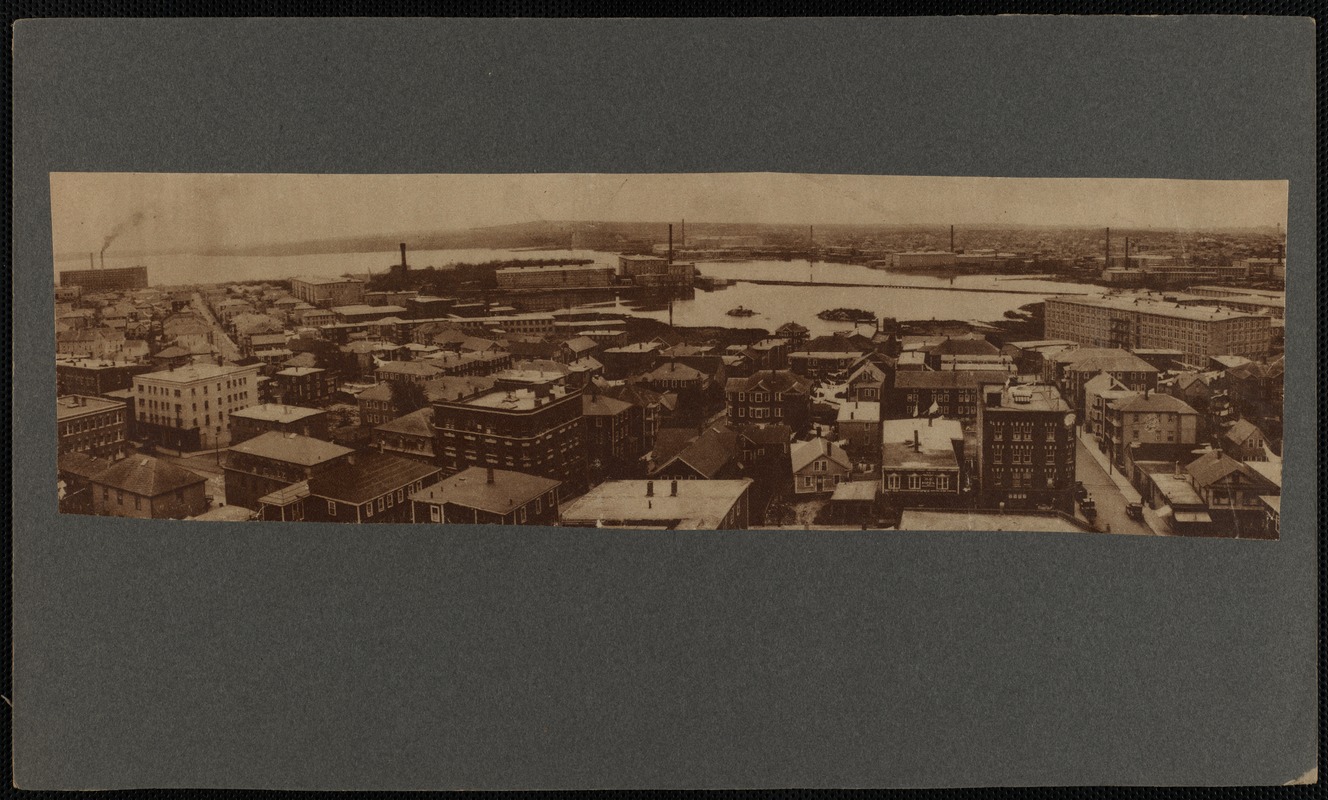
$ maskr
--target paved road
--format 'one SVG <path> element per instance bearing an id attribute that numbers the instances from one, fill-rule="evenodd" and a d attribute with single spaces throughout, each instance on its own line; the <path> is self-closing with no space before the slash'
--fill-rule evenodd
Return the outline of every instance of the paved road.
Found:
<path id="1" fill-rule="evenodd" d="M 1098 515 L 1093 524 L 1101 531 L 1141 535 L 1154 535 L 1153 531 L 1145 524 L 1129 518 L 1125 512 L 1127 501 L 1120 489 L 1087 450 L 1088 446 L 1081 440 L 1076 440 L 1076 479 L 1082 481 L 1096 502 Z M 1082 518 L 1076 503 L 1076 516 Z"/>
<path id="2" fill-rule="evenodd" d="M 192 306 L 212 325 L 214 332 L 214 344 L 224 360 L 235 361 L 239 360 L 242 356 L 238 347 L 232 340 L 222 325 L 215 317 L 200 293 L 195 293 L 191 301 Z"/>

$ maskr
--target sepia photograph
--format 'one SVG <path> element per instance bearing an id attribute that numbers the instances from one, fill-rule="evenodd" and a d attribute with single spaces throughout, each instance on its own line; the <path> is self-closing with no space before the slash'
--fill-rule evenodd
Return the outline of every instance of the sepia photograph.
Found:
<path id="1" fill-rule="evenodd" d="M 403 175 L 51 173 L 59 509 L 64 513 L 135 518 L 234 521 L 527 525 L 644 530 L 1009 531 L 1278 539 L 1280 515 L 1288 184 L 1284 181 L 879 176 L 766 173 Z"/>

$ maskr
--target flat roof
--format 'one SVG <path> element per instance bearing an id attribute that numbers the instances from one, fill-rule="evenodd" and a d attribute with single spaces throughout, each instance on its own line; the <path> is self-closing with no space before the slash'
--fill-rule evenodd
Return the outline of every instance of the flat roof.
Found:
<path id="1" fill-rule="evenodd" d="M 1190 482 L 1188 475 L 1176 475 L 1170 472 L 1155 472 L 1149 474 L 1149 478 L 1163 495 L 1169 505 L 1197 506 L 1205 504 L 1203 500 L 1195 490 Z"/>
<path id="2" fill-rule="evenodd" d="M 462 405 L 512 411 L 530 411 L 550 401 L 567 397 L 572 390 L 560 385 L 552 385 L 538 393 L 531 389 L 520 388 L 511 390 L 503 389 L 496 390 L 462 401 Z"/>
<path id="3" fill-rule="evenodd" d="M 93 396 L 79 395 L 67 395 L 56 398 L 57 421 L 80 416 L 88 414 L 116 410 L 123 410 L 125 406 L 124 402 L 108 400 Z"/>
<path id="4" fill-rule="evenodd" d="M 1070 406 L 1065 402 L 1056 387 L 1045 384 L 1016 384 L 1000 387 L 1000 409 L 1019 411 L 1070 412 Z M 993 385 L 989 384 L 983 387 L 984 394 L 991 389 Z M 978 402 L 985 404 L 987 399 L 983 397 Z"/>
<path id="5" fill-rule="evenodd" d="M 492 469 L 492 482 L 489 482 L 490 471 L 480 467 L 470 467 L 457 474 L 422 489 L 410 495 L 411 501 L 435 504 L 449 503 L 497 514 L 505 514 L 536 499 L 561 485 L 559 480 L 508 470 Z"/>
<path id="6" fill-rule="evenodd" d="M 535 273 L 540 272 L 573 271 L 612 271 L 614 267 L 606 265 L 589 264 L 591 265 L 550 265 L 511 267 L 497 269 L 495 274 Z"/>
<path id="7" fill-rule="evenodd" d="M 231 413 L 232 418 L 237 417 L 283 423 L 294 422 L 308 417 L 327 413 L 319 409 L 273 403 L 264 403 L 235 411 Z"/>
<path id="8" fill-rule="evenodd" d="M 342 278 L 314 277 L 295 277 L 290 280 L 313 285 L 339 284 L 350 283 L 365 283 L 359 279 L 340 277 Z"/>
<path id="9" fill-rule="evenodd" d="M 371 313 L 382 313 L 386 315 L 390 315 L 408 311 L 404 307 L 392 305 L 383 305 L 353 304 L 351 305 L 334 307 L 330 309 L 334 314 L 349 315 Z"/>
<path id="10" fill-rule="evenodd" d="M 1199 321 L 1224 321 L 1232 319 L 1267 319 L 1262 315 L 1248 313 L 1217 307 L 1222 298 L 1203 298 L 1213 301 L 1214 307 L 1209 308 L 1166 301 L 1152 296 L 1130 294 L 1126 295 L 1085 295 L 1049 296 L 1046 301 L 1150 314 Z"/>
<path id="11" fill-rule="evenodd" d="M 881 406 L 880 402 L 864 401 L 845 401 L 840 406 L 837 419 L 838 423 L 849 422 L 881 422 Z"/>
<path id="12" fill-rule="evenodd" d="M 173 369 L 141 374 L 136 379 L 160 381 L 178 383 L 189 383 L 222 378 L 239 373 L 256 371 L 259 365 L 238 366 L 234 365 L 217 365 L 204 363 L 186 365 Z"/>
<path id="13" fill-rule="evenodd" d="M 1004 513 L 986 510 L 950 511 L 906 509 L 901 514 L 899 531 L 976 531 L 1019 532 L 1091 532 L 1088 527 L 1066 516 L 1052 513 Z"/>
<path id="14" fill-rule="evenodd" d="M 875 501 L 878 487 L 877 482 L 873 481 L 849 481 L 838 484 L 831 495 L 831 502 L 860 501 Z"/>
<path id="15" fill-rule="evenodd" d="M 964 440 L 963 425 L 958 420 L 942 419 L 927 420 L 922 418 L 885 420 L 882 424 L 882 464 L 885 469 L 956 469 L 960 466 L 953 442 Z"/>
<path id="16" fill-rule="evenodd" d="M 269 431 L 230 447 L 229 451 L 282 462 L 310 466 L 328 461 L 354 452 L 352 449 L 310 437 L 297 434 L 277 431 Z"/>
<path id="17" fill-rule="evenodd" d="M 649 527 L 661 524 L 672 529 L 699 530 L 715 530 L 753 483 L 751 479 L 733 480 L 676 480 L 677 495 L 670 494 L 673 482 L 666 480 L 611 480 L 596 486 L 586 494 L 563 507 L 560 516 L 564 522 L 588 524 L 602 523 L 614 527 L 630 527 L 639 522 Z M 651 494 L 646 493 L 648 485 L 654 490 Z"/>

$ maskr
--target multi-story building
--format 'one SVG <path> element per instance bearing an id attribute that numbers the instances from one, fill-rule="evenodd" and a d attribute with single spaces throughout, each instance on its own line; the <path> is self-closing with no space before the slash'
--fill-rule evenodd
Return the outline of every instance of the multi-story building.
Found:
<path id="1" fill-rule="evenodd" d="M 209 502 L 206 493 L 206 477 L 154 457 L 135 455 L 120 460 L 90 478 L 93 512 L 98 515 L 146 519 L 181 519 L 198 515 L 207 510 Z"/>
<path id="2" fill-rule="evenodd" d="M 852 472 L 852 461 L 844 449 L 836 443 L 819 437 L 806 441 L 792 443 L 789 450 L 790 470 L 793 477 L 793 487 L 795 495 L 830 493 L 841 483 L 849 480 Z"/>
<path id="3" fill-rule="evenodd" d="M 862 401 L 880 403 L 884 401 L 886 387 L 890 382 L 890 378 L 885 368 L 871 361 L 865 361 L 855 369 L 848 379 L 845 389 L 845 401 Z"/>
<path id="4" fill-rule="evenodd" d="M 927 370 L 899 370 L 895 375 L 893 386 L 887 389 L 883 412 L 884 418 L 900 418 L 920 416 L 942 416 L 967 422 L 975 420 L 978 412 L 980 388 L 984 384 L 1004 382 L 1009 376 L 1005 372 L 960 370 L 939 372 Z"/>
<path id="5" fill-rule="evenodd" d="M 881 444 L 881 488 L 888 504 L 894 508 L 940 508 L 956 506 L 963 490 L 964 438 L 963 424 L 956 420 L 921 418 L 883 420 Z"/>
<path id="6" fill-rule="evenodd" d="M 273 403 L 264 403 L 234 411 L 231 416 L 231 444 L 236 444 L 268 432 L 292 433 L 317 439 L 327 439 L 330 425 L 328 412 L 320 409 Z"/>
<path id="7" fill-rule="evenodd" d="M 643 411 L 639 406 L 591 390 L 582 394 L 582 413 L 585 419 L 585 430 L 589 468 L 593 480 L 608 476 L 624 477 L 640 471 L 645 450 L 642 444 Z"/>
<path id="8" fill-rule="evenodd" d="M 89 396 L 103 395 L 109 392 L 133 387 L 133 376 L 153 371 L 154 366 L 121 361 L 87 358 L 56 358 L 57 390 L 59 394 L 75 394 Z"/>
<path id="9" fill-rule="evenodd" d="M 977 416 L 977 462 L 980 505 L 989 508 L 1003 506 L 1013 508 L 1051 507 L 1068 513 L 1073 509 L 1072 491 L 1075 483 L 1075 415 L 1055 387 L 1046 384 L 1012 385 L 983 385 Z"/>
<path id="10" fill-rule="evenodd" d="M 137 401 L 135 427 L 137 433 L 160 445 L 179 450 L 215 449 L 230 443 L 231 413 L 258 403 L 257 380 L 260 365 L 237 366 L 231 365 L 192 364 L 178 369 L 140 374 L 134 377 L 134 390 Z"/>
<path id="11" fill-rule="evenodd" d="M 724 387 L 728 422 L 735 427 L 751 422 L 773 422 L 786 424 L 796 432 L 805 430 L 810 421 L 811 397 L 811 379 L 787 370 L 771 370 L 757 372 L 747 377 L 729 379 Z"/>
<path id="12" fill-rule="evenodd" d="M 1064 399 L 1071 404 L 1076 413 L 1083 414 L 1085 409 L 1085 386 L 1091 380 L 1102 374 L 1107 374 L 1127 388 L 1140 392 L 1157 388 L 1158 369 L 1143 359 L 1125 350 L 1117 348 L 1081 347 L 1061 351 L 1044 361 L 1044 380 L 1058 386 Z"/>
<path id="13" fill-rule="evenodd" d="M 1252 314 L 1229 309 L 1188 306 L 1163 300 L 1154 295 L 1117 294 L 1098 296 L 1064 296 L 1047 298 L 1045 305 L 1045 337 L 1069 339 L 1091 347 L 1132 349 L 1139 348 L 1175 349 L 1184 352 L 1188 363 L 1202 365 L 1216 355 L 1239 355 L 1255 360 L 1265 360 L 1269 353 L 1271 316 L 1263 314 Z"/>
<path id="14" fill-rule="evenodd" d="M 546 385 L 525 389 L 496 389 L 460 400 L 434 401 L 435 454 L 447 475 L 471 466 L 502 468 L 560 480 L 568 494 L 580 493 L 586 485 L 587 455 L 581 391 L 558 385 Z"/>
<path id="15" fill-rule="evenodd" d="M 592 265 L 560 265 L 552 266 L 512 267 L 495 270 L 498 289 L 540 289 L 606 287 L 613 283 L 614 271 L 612 267 Z"/>
<path id="16" fill-rule="evenodd" d="M 370 451 L 351 455 L 348 461 L 309 479 L 305 518 L 311 521 L 354 523 L 400 523 L 412 521 L 412 502 L 408 497 L 439 477 L 439 468 L 417 460 L 384 453 Z"/>
<path id="17" fill-rule="evenodd" d="M 324 405 L 330 402 L 335 383 L 332 373 L 325 369 L 314 367 L 290 367 L 277 372 L 273 377 L 275 395 L 283 404 L 310 406 Z"/>
<path id="18" fill-rule="evenodd" d="M 562 506 L 560 513 L 561 525 L 572 527 L 618 528 L 656 530 L 722 530 L 745 529 L 749 526 L 749 498 L 752 479 L 699 481 L 611 480 L 596 486 L 583 496 Z"/>
<path id="19" fill-rule="evenodd" d="M 411 494 L 409 498 L 413 507 L 413 522 L 453 524 L 553 525 L 558 520 L 558 480 L 511 471 L 488 468 L 472 467 Z"/>
<path id="20" fill-rule="evenodd" d="M 228 504 L 258 511 L 261 497 L 313 477 L 347 462 L 354 451 L 345 447 L 298 434 L 270 431 L 230 447 L 227 453 L 225 467 L 225 497 Z"/>
<path id="21" fill-rule="evenodd" d="M 113 460 L 119 459 L 125 454 L 126 440 L 126 408 L 123 402 L 82 395 L 66 395 L 58 397 L 56 405 L 59 455 L 70 453 L 83 453 L 92 457 Z"/>
<path id="22" fill-rule="evenodd" d="M 433 409 L 426 407 L 378 425 L 373 430 L 373 444 L 378 451 L 410 458 L 415 458 L 431 464 L 435 463 L 434 434 L 431 424 Z"/>
<path id="23" fill-rule="evenodd" d="M 62 270 L 59 274 L 60 286 L 79 286 L 83 293 L 106 292 L 117 292 L 148 288 L 147 268 L 142 266 L 120 268 L 79 270 Z"/>
<path id="24" fill-rule="evenodd" d="M 291 294 L 297 299 L 314 306 L 327 309 L 336 306 L 345 306 L 363 303 L 365 296 L 365 286 L 363 281 L 344 277 L 337 278 L 302 277 L 291 279 Z"/>
<path id="25" fill-rule="evenodd" d="M 882 423 L 880 403 L 867 401 L 846 401 L 839 408 L 836 423 L 838 438 L 846 443 L 846 449 L 856 463 L 876 463 L 880 457 L 881 429 Z"/>
<path id="26" fill-rule="evenodd" d="M 1146 390 L 1130 397 L 1118 399 L 1106 404 L 1103 442 L 1106 452 L 1118 469 L 1125 467 L 1128 448 L 1136 444 L 1194 444 L 1198 441 L 1199 413 L 1178 398 L 1165 394 Z"/>
<path id="27" fill-rule="evenodd" d="M 649 255 L 628 255 L 619 255 L 618 273 L 621 277 L 632 279 L 642 275 L 656 274 L 666 269 L 668 261 L 665 257 Z"/>
<path id="28" fill-rule="evenodd" d="M 799 350 L 789 354 L 787 360 L 789 367 L 793 372 L 815 380 L 824 380 L 849 370 L 862 359 L 863 353 L 857 351 L 841 350 Z"/>

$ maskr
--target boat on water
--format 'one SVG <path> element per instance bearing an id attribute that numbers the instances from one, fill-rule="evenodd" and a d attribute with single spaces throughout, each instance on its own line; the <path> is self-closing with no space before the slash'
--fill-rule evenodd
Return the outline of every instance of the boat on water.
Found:
<path id="1" fill-rule="evenodd" d="M 753 316 L 757 313 L 753 310 L 741 305 L 726 312 L 727 315 L 737 317 L 748 317 Z"/>

